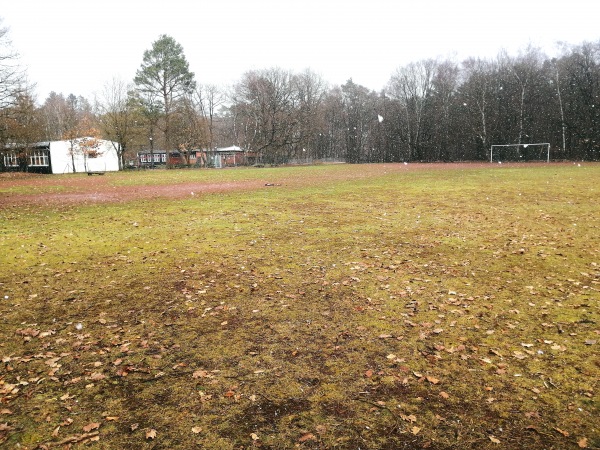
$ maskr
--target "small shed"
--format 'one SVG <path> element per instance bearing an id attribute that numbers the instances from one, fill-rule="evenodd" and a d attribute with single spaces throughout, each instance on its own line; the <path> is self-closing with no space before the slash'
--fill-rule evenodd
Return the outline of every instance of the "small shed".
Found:
<path id="1" fill-rule="evenodd" d="M 214 149 L 213 151 L 207 152 L 206 158 L 209 165 L 218 168 L 240 166 L 254 164 L 256 158 L 254 153 L 249 152 L 242 148 L 234 145 L 235 146 L 223 147 Z"/>

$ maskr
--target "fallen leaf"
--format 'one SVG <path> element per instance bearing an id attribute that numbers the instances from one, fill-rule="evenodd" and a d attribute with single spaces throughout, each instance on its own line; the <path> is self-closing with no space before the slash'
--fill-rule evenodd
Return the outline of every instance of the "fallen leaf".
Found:
<path id="1" fill-rule="evenodd" d="M 413 435 L 417 435 L 420 432 L 421 428 L 414 426 L 411 430 L 411 431 Z"/>
<path id="2" fill-rule="evenodd" d="M 317 425 L 316 427 L 316 431 L 321 434 L 325 433 L 327 430 L 327 428 L 323 425 Z"/>
<path id="3" fill-rule="evenodd" d="M 570 433 L 566 431 L 560 429 L 556 427 L 554 427 L 554 429 L 564 436 L 567 437 L 571 434 Z"/>
<path id="4" fill-rule="evenodd" d="M 202 427 L 196 426 L 197 427 L 192 427 L 192 429 L 191 429 L 193 433 L 197 434 L 201 432 L 202 431 Z"/>
<path id="5" fill-rule="evenodd" d="M 493 436 L 489 436 L 490 441 L 496 444 L 500 444 L 500 440 Z"/>
<path id="6" fill-rule="evenodd" d="M 86 431 L 86 433 L 99 428 L 101 424 L 93 422 L 87 425 L 82 428 L 85 433 Z"/>
<path id="7" fill-rule="evenodd" d="M 578 441 L 578 446 L 581 448 L 587 448 L 587 438 L 583 438 Z"/>
<path id="8" fill-rule="evenodd" d="M 417 421 L 417 420 L 416 416 L 411 414 L 411 415 L 406 416 L 401 414 L 400 416 L 402 420 L 404 420 L 408 422 L 413 423 Z"/>
<path id="9" fill-rule="evenodd" d="M 312 433 L 308 433 L 299 438 L 299 442 L 304 442 L 310 440 L 314 440 L 316 439 L 314 435 Z"/>
<path id="10" fill-rule="evenodd" d="M 117 416 L 108 416 L 104 419 L 107 421 L 118 421 L 119 417 Z"/>
<path id="11" fill-rule="evenodd" d="M 249 436 L 251 436 L 252 440 L 256 441 L 259 440 L 259 436 L 255 433 L 253 433 Z"/>
<path id="12" fill-rule="evenodd" d="M 443 399 L 447 399 L 449 398 L 449 394 L 447 394 L 447 393 L 443 391 L 439 393 L 440 397 L 445 398 Z"/>
<path id="13" fill-rule="evenodd" d="M 431 383 L 432 384 L 437 384 L 439 383 L 439 379 L 436 378 L 431 376 L 426 376 L 427 381 Z"/>
<path id="14" fill-rule="evenodd" d="M 372 377 L 373 373 L 374 372 L 370 369 L 365 372 L 365 377 L 369 378 Z"/>
<path id="15" fill-rule="evenodd" d="M 155 439 L 157 434 L 157 432 L 155 429 L 151 429 L 145 432 L 147 433 L 145 435 L 147 440 L 148 439 Z"/>
<path id="16" fill-rule="evenodd" d="M 10 415 L 14 413 L 11 410 L 7 409 L 4 409 L 0 410 L 0 415 Z"/>
<path id="17" fill-rule="evenodd" d="M 131 431 L 135 431 L 139 426 L 139 424 L 137 423 L 135 423 L 130 426 Z"/>
<path id="18" fill-rule="evenodd" d="M 59 426 L 57 426 L 53 431 L 51 435 L 53 436 L 51 437 L 57 437 L 59 433 L 59 431 L 61 427 Z"/>
<path id="19" fill-rule="evenodd" d="M 209 375 L 207 371 L 199 369 L 193 372 L 192 377 L 195 379 L 202 377 L 209 377 Z"/>

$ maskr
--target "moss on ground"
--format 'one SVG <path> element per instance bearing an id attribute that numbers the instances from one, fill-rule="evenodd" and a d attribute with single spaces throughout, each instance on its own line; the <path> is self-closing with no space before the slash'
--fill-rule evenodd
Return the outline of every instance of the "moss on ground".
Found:
<path id="1" fill-rule="evenodd" d="M 599 165 L 578 167 L 542 165 L 535 167 L 392 172 L 346 181 L 343 174 L 361 169 L 357 166 L 269 169 L 268 177 L 284 176 L 291 181 L 275 188 L 200 196 L 196 198 L 88 205 L 0 207 L 0 357 L 0 446 L 34 448 L 84 444 L 91 448 L 367 448 L 374 449 L 421 448 L 444 449 L 600 447 L 598 388 L 600 256 Z M 263 169 L 236 171 L 174 171 L 110 175 L 115 185 L 180 182 L 206 175 L 224 182 L 265 176 Z"/>

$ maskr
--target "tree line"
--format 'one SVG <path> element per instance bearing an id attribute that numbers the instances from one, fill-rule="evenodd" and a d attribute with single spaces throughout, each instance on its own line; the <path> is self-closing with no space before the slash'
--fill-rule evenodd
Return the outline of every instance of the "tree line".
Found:
<path id="1" fill-rule="evenodd" d="M 232 87 L 199 84 L 190 69 L 182 47 L 171 36 L 161 35 L 144 54 L 133 82 L 114 79 L 93 99 L 53 92 L 38 106 L 24 72 L 17 67 L 15 54 L 5 42 L 6 29 L 0 29 L 0 143 L 26 145 L 35 142 L 93 135 L 114 141 L 123 164 L 140 150 L 152 148 L 180 152 L 184 157 L 192 150 L 237 145 L 258 156 L 258 162 L 270 164 L 333 159 L 355 163 L 380 162 L 487 160 L 493 144 L 550 143 L 552 159 L 600 160 L 600 42 L 562 46 L 559 56 L 551 58 L 530 46 L 515 56 L 502 52 L 495 58 L 470 58 L 460 62 L 449 59 L 426 59 L 401 66 L 392 74 L 386 87 L 378 93 L 349 79 L 342 86 L 331 86 L 311 69 L 297 73 L 277 67 L 246 72 Z"/>

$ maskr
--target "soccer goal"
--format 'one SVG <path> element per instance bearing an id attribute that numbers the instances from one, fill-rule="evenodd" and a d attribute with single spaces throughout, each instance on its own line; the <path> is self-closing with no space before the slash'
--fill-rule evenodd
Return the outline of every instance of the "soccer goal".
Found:
<path id="1" fill-rule="evenodd" d="M 550 143 L 531 143 L 529 144 L 512 144 L 492 145 L 490 152 L 490 162 L 500 162 L 504 161 L 508 162 L 525 161 L 543 161 L 550 162 Z"/>

